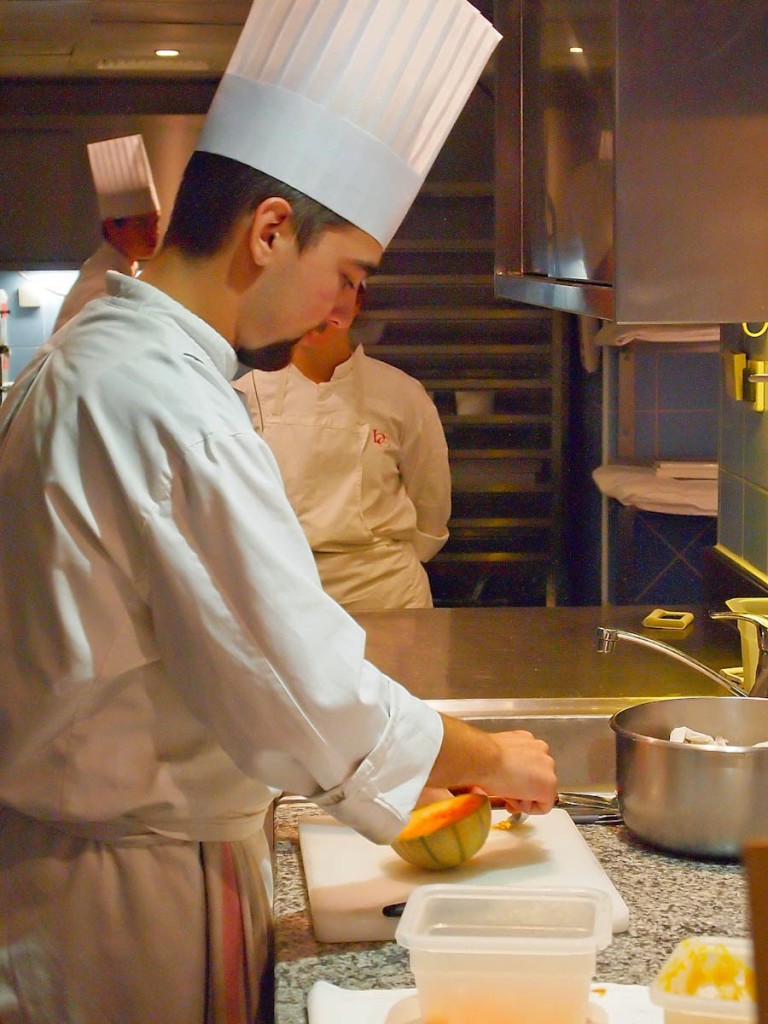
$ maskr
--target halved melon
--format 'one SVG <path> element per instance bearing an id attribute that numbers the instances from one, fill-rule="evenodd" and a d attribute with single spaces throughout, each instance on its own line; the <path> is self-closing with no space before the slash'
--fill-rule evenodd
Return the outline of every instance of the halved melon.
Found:
<path id="1" fill-rule="evenodd" d="M 406 861 L 416 866 L 432 870 L 446 870 L 457 866 L 467 861 L 478 852 L 487 839 L 491 824 L 491 805 L 487 796 L 475 793 L 466 793 L 429 804 L 413 811 L 408 823 L 392 844 L 394 851 Z"/>

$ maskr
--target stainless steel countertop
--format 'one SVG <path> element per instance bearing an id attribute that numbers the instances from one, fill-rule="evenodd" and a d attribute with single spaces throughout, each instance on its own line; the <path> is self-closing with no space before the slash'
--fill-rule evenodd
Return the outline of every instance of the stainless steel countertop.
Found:
<path id="1" fill-rule="evenodd" d="M 619 641 L 613 654 L 598 654 L 595 635 L 598 626 L 612 626 L 656 637 L 714 668 L 732 667 L 741 663 L 739 635 L 734 623 L 711 621 L 703 608 L 692 608 L 695 622 L 684 631 L 644 629 L 640 621 L 654 606 L 619 607 L 489 608 L 420 609 L 361 613 L 354 617 L 367 633 L 366 656 L 383 671 L 425 700 L 512 697 L 520 701 L 545 698 L 572 698 L 620 707 L 644 698 L 726 693 L 717 684 L 665 655 Z"/>

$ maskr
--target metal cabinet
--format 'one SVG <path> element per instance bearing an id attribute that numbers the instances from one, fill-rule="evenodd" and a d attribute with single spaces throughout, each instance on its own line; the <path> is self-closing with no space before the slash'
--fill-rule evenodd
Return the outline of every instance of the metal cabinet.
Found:
<path id="1" fill-rule="evenodd" d="M 768 264 L 768 166 L 762 153 L 768 125 L 768 8 L 763 0 L 718 1 L 663 0 L 495 0 L 495 18 L 503 38 L 496 52 L 497 243 L 496 288 L 497 295 L 625 323 L 726 323 L 768 320 L 765 268 Z"/>

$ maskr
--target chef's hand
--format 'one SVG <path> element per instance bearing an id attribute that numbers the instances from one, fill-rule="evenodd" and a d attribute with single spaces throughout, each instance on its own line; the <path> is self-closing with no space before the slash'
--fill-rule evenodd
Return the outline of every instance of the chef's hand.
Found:
<path id="1" fill-rule="evenodd" d="M 510 812 L 522 812 L 528 814 L 543 814 L 552 809 L 557 798 L 557 780 L 554 761 L 550 754 L 548 745 L 529 732 L 521 730 L 492 734 L 502 747 L 502 761 L 498 780 L 487 792 L 492 796 L 501 797 Z"/>
<path id="2" fill-rule="evenodd" d="M 532 814 L 547 813 L 554 805 L 557 795 L 557 780 L 554 763 L 547 744 L 526 731 L 489 733 L 449 716 L 443 716 L 444 735 L 441 749 L 434 763 L 427 782 L 428 787 L 456 790 L 473 788 L 502 799 L 509 810 Z"/>

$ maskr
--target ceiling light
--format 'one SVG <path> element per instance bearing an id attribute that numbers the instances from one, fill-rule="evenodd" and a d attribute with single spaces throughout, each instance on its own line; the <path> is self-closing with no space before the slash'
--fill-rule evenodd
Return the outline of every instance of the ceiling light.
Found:
<path id="1" fill-rule="evenodd" d="M 569 52 L 573 54 L 580 54 L 584 52 L 581 46 L 574 45 L 569 47 Z"/>
<path id="2" fill-rule="evenodd" d="M 179 52 L 177 49 L 165 48 L 155 50 L 155 55 L 158 57 L 167 58 L 171 58 L 179 56 Z"/>

